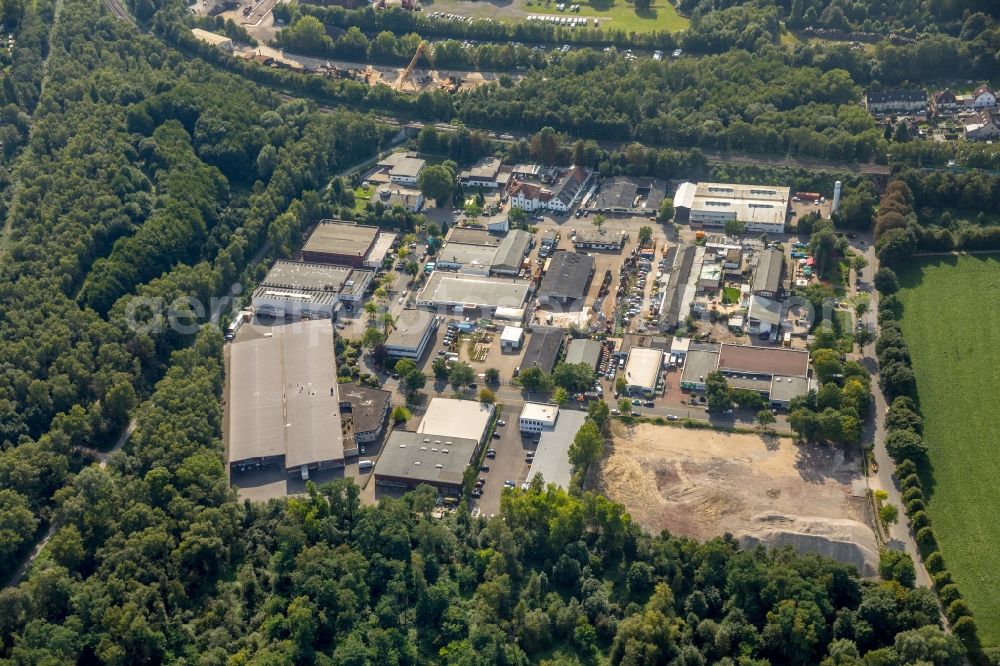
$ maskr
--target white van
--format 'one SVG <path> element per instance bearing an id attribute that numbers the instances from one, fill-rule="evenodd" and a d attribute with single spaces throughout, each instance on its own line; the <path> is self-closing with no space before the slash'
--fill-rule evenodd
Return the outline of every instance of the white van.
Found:
<path id="1" fill-rule="evenodd" d="M 359 461 L 358 466 L 359 470 L 366 470 L 372 468 L 374 465 L 373 461 L 368 459 L 364 459 Z"/>

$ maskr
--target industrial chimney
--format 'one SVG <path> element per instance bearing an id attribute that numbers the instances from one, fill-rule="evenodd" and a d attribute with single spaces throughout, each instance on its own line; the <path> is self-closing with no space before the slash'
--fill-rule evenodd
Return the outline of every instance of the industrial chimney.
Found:
<path id="1" fill-rule="evenodd" d="M 840 180 L 836 180 L 835 184 L 831 210 L 831 214 L 837 213 L 839 209 L 841 197 L 842 184 Z"/>

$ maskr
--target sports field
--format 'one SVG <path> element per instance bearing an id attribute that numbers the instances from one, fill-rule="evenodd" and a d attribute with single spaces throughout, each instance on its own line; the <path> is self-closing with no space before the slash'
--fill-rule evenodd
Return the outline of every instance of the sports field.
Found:
<path id="1" fill-rule="evenodd" d="M 925 259 L 898 273 L 904 287 L 898 295 L 904 306 L 902 326 L 912 354 L 933 476 L 928 509 L 945 563 L 973 611 L 984 646 L 1000 646 L 1000 515 L 997 510 L 997 488 L 1000 483 L 1000 314 L 995 301 L 1000 292 L 1000 254 Z"/>
<path id="2" fill-rule="evenodd" d="M 637 10 L 632 3 L 625 0 L 595 0 L 578 3 L 582 6 L 578 12 L 562 11 L 557 10 L 555 0 L 548 3 L 538 0 L 423 0 L 424 12 L 440 11 L 466 16 L 487 17 L 511 21 L 525 20 L 529 15 L 577 16 L 601 19 L 601 27 L 640 32 L 678 32 L 687 28 L 689 21 L 678 14 L 674 6 L 667 0 L 653 0 L 650 9 Z M 574 3 L 566 2 L 567 6 Z"/>

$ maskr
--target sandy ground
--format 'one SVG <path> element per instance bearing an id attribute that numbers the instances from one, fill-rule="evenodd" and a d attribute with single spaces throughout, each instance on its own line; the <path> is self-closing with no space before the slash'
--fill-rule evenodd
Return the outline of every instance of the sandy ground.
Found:
<path id="1" fill-rule="evenodd" d="M 816 446 L 796 446 L 790 439 L 640 424 L 632 429 L 616 423 L 613 451 L 600 467 L 597 482 L 598 490 L 626 506 L 635 521 L 652 532 L 664 530 L 705 539 L 729 532 L 737 534 L 752 528 L 752 518 L 765 512 L 817 518 L 865 521 L 864 497 L 852 497 L 852 484 L 861 477 L 855 460 L 847 460 L 835 448 Z"/>

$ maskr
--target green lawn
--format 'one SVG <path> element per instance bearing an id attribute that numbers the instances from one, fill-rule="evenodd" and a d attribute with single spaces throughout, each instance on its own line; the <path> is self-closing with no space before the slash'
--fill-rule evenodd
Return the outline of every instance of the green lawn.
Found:
<path id="1" fill-rule="evenodd" d="M 738 304 L 740 300 L 740 289 L 735 287 L 723 287 L 723 304 Z"/>
<path id="2" fill-rule="evenodd" d="M 354 190 L 355 198 L 355 206 L 354 208 L 356 212 L 363 212 L 374 194 L 374 188 L 367 186 L 359 186 Z"/>
<path id="3" fill-rule="evenodd" d="M 926 419 L 924 438 L 928 445 L 933 477 L 928 509 L 946 565 L 972 609 L 984 646 L 1000 646 L 1000 520 L 996 508 L 996 489 L 1000 476 L 1000 341 L 1000 312 L 991 298 L 1000 293 L 1000 255 L 926 259 L 898 273 L 904 287 L 898 295 L 904 307 L 902 326 L 911 351 L 918 384 L 920 405 Z"/>
<path id="4" fill-rule="evenodd" d="M 685 30 L 689 23 L 688 19 L 680 16 L 673 5 L 665 0 L 654 1 L 648 10 L 636 10 L 634 6 L 621 0 L 616 0 L 612 2 L 594 1 L 588 4 L 582 4 L 579 15 L 583 16 L 607 18 L 611 21 L 602 22 L 602 27 L 619 28 L 639 32 L 663 31 L 674 32 Z"/>
<path id="5" fill-rule="evenodd" d="M 534 14 L 572 17 L 576 16 L 604 18 L 600 27 L 640 32 L 666 31 L 677 32 L 687 29 L 689 21 L 678 14 L 674 6 L 667 0 L 654 0 L 649 9 L 637 11 L 632 3 L 622 0 L 593 0 L 588 3 L 581 3 L 580 12 L 559 12 L 555 6 L 562 0 L 551 0 L 547 3 L 542 0 L 494 0 L 490 1 L 474 0 L 424 0 L 425 11 L 440 11 L 462 15 L 490 17 L 508 21 L 521 21 Z"/>

